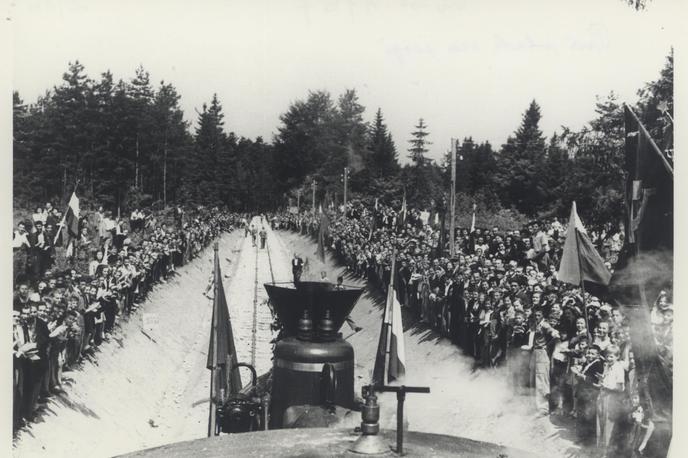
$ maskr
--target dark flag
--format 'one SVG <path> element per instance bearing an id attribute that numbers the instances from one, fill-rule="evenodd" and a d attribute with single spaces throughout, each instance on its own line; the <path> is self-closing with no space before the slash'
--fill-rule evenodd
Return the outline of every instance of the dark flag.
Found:
<path id="1" fill-rule="evenodd" d="M 671 289 L 673 285 L 673 168 L 636 116 L 629 108 L 625 107 L 626 136 L 625 143 L 626 169 L 627 173 L 626 192 L 625 242 L 612 278 L 610 287 L 613 298 L 622 305 L 640 307 L 647 311 L 662 290 Z M 648 316 L 641 322 L 648 322 Z M 649 324 L 645 331 L 649 332 Z"/>
<path id="2" fill-rule="evenodd" d="M 558 280 L 575 285 L 581 285 L 584 281 L 604 285 L 608 285 L 611 277 L 611 273 L 604 264 L 603 260 L 588 237 L 576 211 L 576 203 L 573 202 L 559 269 L 557 276 Z"/>
<path id="3" fill-rule="evenodd" d="M 209 420 L 209 427 L 208 436 L 213 431 L 215 408 L 224 401 L 228 394 L 238 392 L 242 387 L 240 375 L 237 365 L 237 358 L 230 317 L 229 316 L 226 298 L 222 282 L 222 277 L 220 269 L 218 250 L 218 244 L 215 242 L 214 273 L 214 292 L 212 322 L 206 368 L 211 370 L 210 401 L 211 414 Z"/>
<path id="4" fill-rule="evenodd" d="M 329 220 L 325 212 L 322 211 L 322 207 L 320 207 L 320 219 L 317 251 L 317 255 L 321 262 L 325 263 L 325 238 L 328 232 L 329 224 Z"/>
<path id="5" fill-rule="evenodd" d="M 673 283 L 673 167 L 663 152 L 655 143 L 630 107 L 624 106 L 625 113 L 626 200 L 625 242 L 609 286 L 609 301 L 621 306 L 631 326 L 631 343 L 636 364 L 639 395 L 650 408 L 649 417 L 656 423 L 671 417 L 673 383 L 671 366 L 661 362 L 650 320 L 650 309 L 662 290 L 672 290 Z M 672 435 L 670 422 L 666 428 L 658 427 L 668 431 L 667 436 Z"/>

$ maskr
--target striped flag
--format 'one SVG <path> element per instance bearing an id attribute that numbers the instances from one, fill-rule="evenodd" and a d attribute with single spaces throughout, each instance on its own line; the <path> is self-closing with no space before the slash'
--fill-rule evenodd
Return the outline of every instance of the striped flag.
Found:
<path id="1" fill-rule="evenodd" d="M 398 220 L 399 225 L 403 227 L 406 225 L 407 215 L 406 193 L 404 192 L 402 204 L 401 209 L 399 215 L 399 222 Z"/>
<path id="2" fill-rule="evenodd" d="M 388 380 L 391 381 L 401 379 L 405 374 L 405 351 L 403 331 L 403 325 L 401 311 L 401 306 L 398 300 L 396 292 L 394 288 L 390 288 L 391 296 L 391 328 L 390 351 L 389 361 Z"/>
<path id="3" fill-rule="evenodd" d="M 67 246 L 67 256 L 70 257 L 73 255 L 73 246 L 70 247 L 72 240 L 78 238 L 79 234 L 79 217 L 80 213 L 79 204 L 79 200 L 74 191 L 73 192 L 68 203 L 67 209 L 57 229 L 57 232 L 53 241 L 53 245 L 58 246 Z M 61 244 L 57 245 L 58 240 L 61 240 Z M 62 232 L 65 227 L 67 232 L 67 233 Z"/>
<path id="4" fill-rule="evenodd" d="M 71 237 L 75 238 L 79 236 L 79 227 L 78 229 L 80 212 L 79 205 L 79 200 L 74 191 L 69 201 L 68 206 L 65 217 L 65 221 L 68 232 Z"/>
<path id="5" fill-rule="evenodd" d="M 377 354 L 375 360 L 372 381 L 374 385 L 384 385 L 385 364 L 389 354 L 389 362 L 387 365 L 387 381 L 400 380 L 405 374 L 405 355 L 403 333 L 403 327 L 400 304 L 396 296 L 396 292 L 394 286 L 396 252 L 393 253 L 390 280 L 385 310 L 383 317 Z"/>
<path id="6" fill-rule="evenodd" d="M 471 223 L 470 233 L 473 233 L 475 230 L 475 216 L 476 204 L 473 204 L 473 211 Z"/>

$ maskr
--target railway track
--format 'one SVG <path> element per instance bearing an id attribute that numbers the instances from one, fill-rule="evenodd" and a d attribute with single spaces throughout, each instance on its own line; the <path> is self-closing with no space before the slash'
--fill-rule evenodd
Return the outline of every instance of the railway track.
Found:
<path id="1" fill-rule="evenodd" d="M 263 290 L 262 285 L 266 280 L 275 283 L 275 276 L 272 261 L 271 249 L 271 244 L 278 241 L 269 230 L 265 248 L 262 250 L 259 246 L 260 241 L 257 239 L 256 246 L 252 248 L 255 255 L 255 261 L 253 267 L 253 274 L 251 341 L 250 355 L 251 365 L 255 367 L 262 365 L 265 361 L 258 361 L 264 352 L 259 351 L 259 346 L 264 345 L 268 345 L 272 337 L 270 329 L 272 322 L 272 314 L 267 315 L 261 307 L 267 304 L 267 298 L 266 294 Z M 261 268 L 266 266 L 262 263 L 267 257 L 267 265 L 269 272 L 269 279 L 261 275 Z"/>

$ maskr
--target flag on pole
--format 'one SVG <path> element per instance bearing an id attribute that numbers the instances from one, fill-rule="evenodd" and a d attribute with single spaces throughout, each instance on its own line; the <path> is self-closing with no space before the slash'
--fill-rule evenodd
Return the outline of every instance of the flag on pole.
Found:
<path id="1" fill-rule="evenodd" d="M 69 201 L 67 210 L 65 216 L 65 221 L 67 230 L 69 235 L 73 238 L 79 237 L 79 219 L 80 213 L 79 204 L 79 200 L 74 191 Z"/>
<path id="2" fill-rule="evenodd" d="M 608 285 L 611 278 L 611 273 L 604 264 L 603 260 L 588 237 L 585 229 L 577 214 L 575 201 L 573 202 L 563 250 L 563 253 L 557 279 L 575 285 L 581 285 L 585 281 L 601 285 Z"/>
<path id="3" fill-rule="evenodd" d="M 470 233 L 473 233 L 475 230 L 475 216 L 476 204 L 473 204 L 473 209 L 472 218 L 471 222 Z"/>
<path id="4" fill-rule="evenodd" d="M 390 288 L 391 296 L 391 325 L 390 348 L 388 379 L 389 381 L 400 380 L 405 374 L 405 351 L 403 331 L 403 325 L 401 311 L 401 306 L 398 300 L 396 292 L 394 288 Z"/>
<path id="5" fill-rule="evenodd" d="M 329 220 L 325 212 L 322 211 L 322 207 L 320 207 L 320 221 L 318 238 L 317 255 L 321 262 L 325 263 L 325 238 L 328 231 L 329 224 Z"/>
<path id="6" fill-rule="evenodd" d="M 385 367 L 387 366 L 387 381 L 400 380 L 405 374 L 405 355 L 403 333 L 403 325 L 401 315 L 401 307 L 396 295 L 396 291 L 394 285 L 396 252 L 394 252 L 392 260 L 390 283 L 388 290 L 386 304 L 382 322 L 377 354 L 375 361 L 373 373 L 373 385 L 384 385 L 384 381 Z M 386 364 L 388 357 L 389 359 L 388 364 Z"/>
<path id="7" fill-rule="evenodd" d="M 667 128 L 659 146 L 655 141 L 632 109 L 624 104 L 625 124 L 626 218 L 624 243 L 609 286 L 609 301 L 618 305 L 630 324 L 630 340 L 633 350 L 637 380 L 646 380 L 642 383 L 647 389 L 638 390 L 642 402 L 652 406 L 651 418 L 672 418 L 673 368 L 671 360 L 664 357 L 657 344 L 651 323 L 650 308 L 662 291 L 672 290 L 674 279 L 674 182 L 673 161 L 669 153 L 673 148 L 673 126 Z"/>
<path id="8" fill-rule="evenodd" d="M 239 370 L 236 369 L 237 357 L 234 341 L 232 327 L 225 294 L 222 282 L 217 243 L 215 247 L 214 270 L 214 295 L 211 332 L 209 342 L 209 347 L 206 368 L 211 370 L 214 381 L 211 385 L 211 403 L 217 403 L 221 401 L 222 389 L 226 394 L 238 392 L 242 387 Z"/>
<path id="9" fill-rule="evenodd" d="M 79 236 L 79 217 L 80 213 L 79 206 L 79 200 L 74 191 L 71 196 L 65 213 L 57 228 L 57 232 L 53 241 L 53 246 L 65 246 L 67 249 L 66 255 L 70 258 L 73 254 L 73 246 L 70 246 L 71 241 Z M 66 233 L 62 230 L 66 228 Z M 58 244 L 58 239 L 61 242 Z"/>
<path id="10" fill-rule="evenodd" d="M 399 215 L 399 225 L 403 227 L 405 227 L 407 218 L 407 211 L 406 194 L 404 190 L 404 192 L 403 199 L 401 209 Z"/>
<path id="11" fill-rule="evenodd" d="M 372 238 L 373 234 L 376 229 L 377 223 L 377 215 L 373 214 L 369 233 L 368 240 L 369 242 Z"/>

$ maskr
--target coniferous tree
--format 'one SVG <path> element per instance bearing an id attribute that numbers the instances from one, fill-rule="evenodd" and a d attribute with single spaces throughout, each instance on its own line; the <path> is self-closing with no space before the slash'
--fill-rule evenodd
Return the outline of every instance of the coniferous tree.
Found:
<path id="1" fill-rule="evenodd" d="M 409 156 L 416 166 L 422 166 L 426 165 L 428 160 L 425 155 L 428 151 L 427 146 L 432 144 L 425 139 L 430 134 L 426 131 L 427 127 L 424 123 L 423 118 L 420 118 L 418 123 L 415 127 L 416 130 L 412 132 L 412 138 L 408 141 L 411 145 L 408 150 L 410 154 Z"/>
<path id="2" fill-rule="evenodd" d="M 152 107 L 154 92 L 150 83 L 150 74 L 140 65 L 135 72 L 135 76 L 130 82 L 128 86 L 129 97 L 131 98 L 131 104 L 134 138 L 134 160 L 135 166 L 134 187 L 144 192 L 149 188 L 147 181 L 148 177 L 152 176 L 151 157 L 151 153 L 153 149 L 151 109 Z"/>
<path id="3" fill-rule="evenodd" d="M 187 124 L 183 118 L 183 113 L 179 105 L 180 97 L 173 85 L 167 84 L 162 81 L 154 97 L 152 112 L 154 154 L 152 155 L 154 184 L 153 193 L 157 200 L 162 200 L 164 205 L 176 196 L 174 192 L 180 183 L 181 173 L 183 169 L 180 165 L 180 160 L 189 149 L 190 141 L 187 131 Z"/>
<path id="4" fill-rule="evenodd" d="M 345 150 L 347 154 L 348 165 L 356 170 L 360 170 L 364 165 L 367 159 L 366 142 L 366 136 L 368 127 L 363 118 L 365 107 L 360 104 L 355 89 L 348 89 L 338 98 L 337 111 L 337 115 L 335 119 L 338 139 L 336 140 Z"/>
<path id="5" fill-rule="evenodd" d="M 370 152 L 370 158 L 368 162 L 368 166 L 371 170 L 371 175 L 376 177 L 387 176 L 398 172 L 399 168 L 396 147 L 385 123 L 381 109 L 378 109 L 374 123 L 369 136 L 368 145 Z"/>
<path id="6" fill-rule="evenodd" d="M 193 201 L 207 203 L 215 205 L 221 202 L 220 186 L 217 180 L 219 172 L 218 168 L 221 156 L 226 153 L 227 138 L 223 128 L 224 123 L 223 118 L 222 107 L 215 93 L 209 105 L 204 104 L 198 120 L 198 126 L 196 130 L 194 152 L 189 163 L 188 171 L 185 182 L 185 195 Z"/>
<path id="7" fill-rule="evenodd" d="M 54 149 L 58 157 L 58 163 L 50 165 L 57 168 L 57 172 L 62 174 L 61 187 L 58 195 L 62 200 L 66 201 L 67 194 L 72 188 L 78 179 L 82 179 L 82 159 L 88 154 L 91 145 L 89 132 L 91 125 L 88 108 L 88 101 L 91 81 L 87 76 L 83 65 L 77 61 L 69 64 L 68 71 L 63 74 L 63 83 L 54 89 L 48 121 L 52 130 L 52 141 L 49 147 Z"/>
<path id="8" fill-rule="evenodd" d="M 513 136 L 508 138 L 500 153 L 497 180 L 502 201 L 507 206 L 513 206 L 518 210 L 528 215 L 534 215 L 542 209 L 541 204 L 544 193 L 540 179 L 541 166 L 545 157 L 545 139 L 539 127 L 541 117 L 539 105 L 533 100 L 523 116 L 521 124 Z"/>

